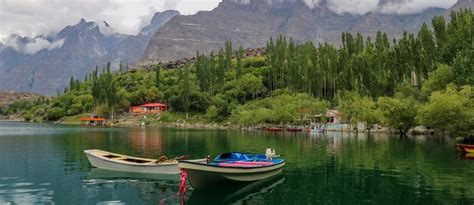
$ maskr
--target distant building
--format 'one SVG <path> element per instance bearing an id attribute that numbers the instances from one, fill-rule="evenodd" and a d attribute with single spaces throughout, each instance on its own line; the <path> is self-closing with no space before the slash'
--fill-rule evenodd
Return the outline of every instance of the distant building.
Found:
<path id="1" fill-rule="evenodd" d="M 342 122 L 342 117 L 339 111 L 334 109 L 331 110 L 328 110 L 324 115 L 322 114 L 316 115 L 312 117 L 310 117 L 310 124 L 319 123 L 320 123 L 338 124 Z"/>
<path id="2" fill-rule="evenodd" d="M 339 111 L 332 109 L 334 110 L 329 110 L 327 111 L 325 116 L 326 116 L 327 119 L 328 117 L 328 123 L 341 123 L 342 119 L 342 117 Z"/>
<path id="3" fill-rule="evenodd" d="M 81 121 L 86 123 L 86 125 L 95 126 L 100 126 L 105 125 L 106 118 L 101 118 L 94 114 L 90 114 L 88 117 L 84 117 L 80 118 Z"/>
<path id="4" fill-rule="evenodd" d="M 166 111 L 168 106 L 166 104 L 158 103 L 151 103 L 142 105 L 136 106 L 134 106 L 130 107 L 129 112 L 133 113 L 148 114 L 158 114 L 162 112 Z"/>

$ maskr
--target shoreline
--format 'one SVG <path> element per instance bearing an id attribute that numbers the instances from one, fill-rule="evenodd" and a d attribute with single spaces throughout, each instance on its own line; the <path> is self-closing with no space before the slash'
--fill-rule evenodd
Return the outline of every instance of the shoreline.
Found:
<path id="1" fill-rule="evenodd" d="M 11 119 L 13 120 L 5 119 L 0 119 L 0 122 L 26 122 L 23 120 L 19 120 Z"/>
<path id="2" fill-rule="evenodd" d="M 245 126 L 228 123 L 221 124 L 214 122 L 208 123 L 210 122 L 195 121 L 187 122 L 184 120 L 178 120 L 174 122 L 164 122 L 156 119 L 143 117 L 146 115 L 133 116 L 127 115 L 118 115 L 116 119 L 111 123 L 104 127 L 159 127 L 167 128 L 188 129 L 228 130 L 255 131 L 266 131 L 267 128 L 276 127 L 282 128 L 282 131 L 277 131 L 273 133 L 294 133 L 286 131 L 287 126 L 277 125 L 267 125 Z M 398 134 L 397 130 L 387 127 L 379 127 L 372 129 L 369 133 L 365 128 L 364 123 L 359 123 L 354 127 L 347 124 L 339 123 L 325 124 L 325 131 L 330 132 L 353 133 L 390 134 Z M 58 121 L 50 122 L 42 122 L 32 121 L 27 123 L 41 123 L 67 125 L 85 125 L 83 122 L 79 121 L 79 116 L 70 116 L 72 117 L 65 118 Z M 418 126 L 411 129 L 407 134 L 414 135 L 434 135 L 436 131 L 428 129 L 422 126 Z M 9 119 L 12 116 L 6 116 L 6 119 L 0 119 L 0 122 L 27 122 L 19 118 Z M 309 126 L 297 126 L 303 130 L 295 133 L 306 133 Z"/>
<path id="3" fill-rule="evenodd" d="M 221 125 L 217 123 L 187 123 L 165 122 L 160 122 L 158 123 L 149 124 L 145 125 L 128 123 L 116 123 L 112 125 L 105 127 L 122 127 L 135 128 L 142 127 L 165 128 L 188 129 L 218 130 L 228 130 L 251 131 L 266 131 L 270 133 L 309 133 L 305 130 L 310 127 L 303 126 L 301 132 L 289 132 L 284 129 L 281 131 L 274 132 L 265 130 L 269 128 L 274 126 L 253 126 L 247 127 L 239 125 Z M 380 129 L 375 129 L 368 132 L 365 130 L 360 130 L 334 129 L 329 128 L 324 131 L 327 132 L 353 133 L 378 134 L 397 134 L 396 130 L 385 127 Z M 432 135 L 432 132 L 422 131 L 415 131 L 415 127 L 410 133 L 412 135 Z M 79 123 L 57 122 L 49 122 L 53 124 L 72 125 L 83 125 L 85 124 Z"/>

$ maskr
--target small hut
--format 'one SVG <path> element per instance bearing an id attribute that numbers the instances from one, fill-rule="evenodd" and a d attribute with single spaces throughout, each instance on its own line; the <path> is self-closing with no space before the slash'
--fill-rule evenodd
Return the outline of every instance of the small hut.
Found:
<path id="1" fill-rule="evenodd" d="M 92 114 L 87 117 L 80 118 L 81 121 L 86 123 L 86 125 L 93 126 L 100 126 L 105 125 L 106 118 L 101 118 L 96 115 Z"/>

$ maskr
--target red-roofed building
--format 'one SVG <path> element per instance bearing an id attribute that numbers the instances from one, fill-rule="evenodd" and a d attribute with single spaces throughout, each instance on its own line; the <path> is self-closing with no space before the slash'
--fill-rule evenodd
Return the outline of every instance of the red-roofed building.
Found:
<path id="1" fill-rule="evenodd" d="M 150 114 L 158 114 L 162 112 L 166 111 L 168 106 L 166 104 L 158 103 L 148 103 L 150 104 L 146 104 L 138 106 L 134 106 L 130 107 L 129 112 L 133 113 Z"/>

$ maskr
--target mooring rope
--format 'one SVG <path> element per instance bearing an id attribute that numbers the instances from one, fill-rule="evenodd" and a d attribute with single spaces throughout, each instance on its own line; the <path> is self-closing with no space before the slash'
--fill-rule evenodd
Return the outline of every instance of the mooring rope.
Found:
<path id="1" fill-rule="evenodd" d="M 187 184 L 186 182 L 188 178 L 188 173 L 183 169 L 181 169 L 181 180 L 178 192 L 177 194 L 173 195 L 170 197 L 160 200 L 160 205 L 164 205 L 166 201 L 172 199 L 176 197 L 180 197 L 181 201 L 180 202 L 181 205 L 185 205 L 186 203 Z"/>

